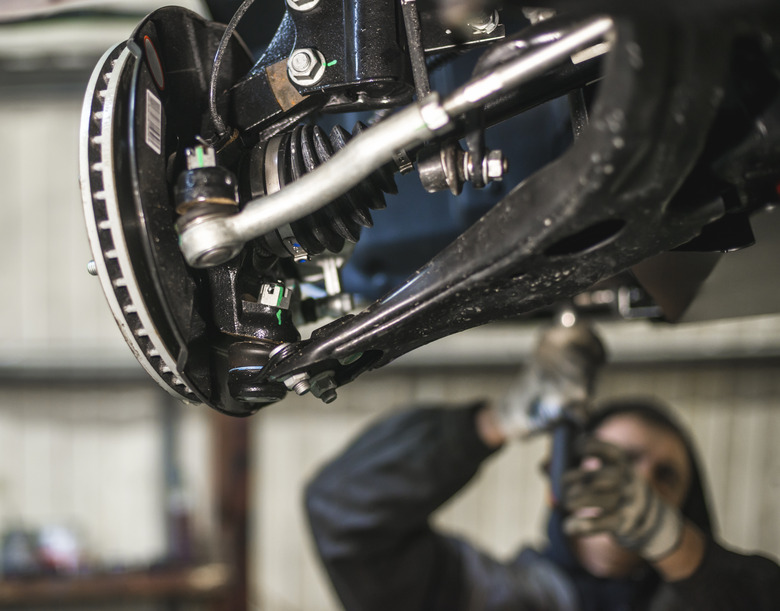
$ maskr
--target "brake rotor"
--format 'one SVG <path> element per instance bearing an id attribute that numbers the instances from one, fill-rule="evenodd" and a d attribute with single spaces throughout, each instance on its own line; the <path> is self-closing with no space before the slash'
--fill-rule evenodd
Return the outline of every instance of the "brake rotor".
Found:
<path id="1" fill-rule="evenodd" d="M 246 414 L 249 408 L 232 400 L 214 362 L 223 356 L 214 353 L 208 313 L 203 311 L 202 279 L 186 264 L 178 248 L 172 190 L 177 170 L 183 166 L 183 149 L 193 144 L 206 125 L 209 75 L 213 58 L 224 28 L 185 9 L 170 7 L 153 12 L 137 27 L 131 38 L 106 52 L 92 73 L 84 100 L 80 132 L 80 180 L 87 231 L 98 278 L 116 322 L 137 360 L 154 380 L 169 393 L 189 402 L 202 402 L 227 413 Z M 251 66 L 251 58 L 240 41 L 234 40 L 229 47 L 221 80 L 228 81 L 246 73 Z"/>

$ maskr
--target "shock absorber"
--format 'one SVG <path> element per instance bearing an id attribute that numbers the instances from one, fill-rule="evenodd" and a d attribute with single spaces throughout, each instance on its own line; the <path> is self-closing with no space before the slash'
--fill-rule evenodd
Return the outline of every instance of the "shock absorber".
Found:
<path id="1" fill-rule="evenodd" d="M 269 255 L 303 261 L 326 250 L 337 253 L 343 249 L 346 241 L 357 242 L 362 228 L 373 226 L 371 211 L 386 207 L 384 193 L 394 194 L 398 192 L 393 177 L 393 167 L 388 165 L 375 172 L 357 186 L 323 208 L 310 215 L 258 238 L 254 245 Z M 299 125 L 290 132 L 283 133 L 256 145 L 249 156 L 244 187 L 251 198 L 271 194 L 323 164 L 347 144 L 350 139 L 365 129 L 365 125 L 358 121 L 352 133 L 337 125 L 327 134 L 321 127 L 314 125 Z"/>

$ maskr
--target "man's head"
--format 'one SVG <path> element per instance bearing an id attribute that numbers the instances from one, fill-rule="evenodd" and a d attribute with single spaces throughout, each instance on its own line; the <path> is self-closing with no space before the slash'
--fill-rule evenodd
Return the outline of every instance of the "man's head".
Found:
<path id="1" fill-rule="evenodd" d="M 654 402 L 633 400 L 614 402 L 599 410 L 590 420 L 587 429 L 594 437 L 619 447 L 625 451 L 636 471 L 666 503 L 678 508 L 701 528 L 710 531 L 709 518 L 698 472 L 690 443 L 687 436 L 662 407 Z M 571 547 L 580 564 L 593 575 L 600 577 L 618 578 L 630 575 L 643 562 L 638 554 L 620 546 L 610 534 L 602 533 L 571 538 Z M 598 464 L 588 465 L 587 457 L 583 463 L 583 468 L 596 468 Z"/>

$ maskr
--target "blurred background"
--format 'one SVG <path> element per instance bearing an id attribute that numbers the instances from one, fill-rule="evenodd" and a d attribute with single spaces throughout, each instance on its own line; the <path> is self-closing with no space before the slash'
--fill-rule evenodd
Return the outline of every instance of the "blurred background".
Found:
<path id="1" fill-rule="evenodd" d="M 531 349 L 536 327 L 529 323 L 491 325 L 439 341 L 343 388 L 336 402 L 326 407 L 314 398 L 293 396 L 247 420 L 231 420 L 202 407 L 179 404 L 149 380 L 124 343 L 106 305 L 97 280 L 85 271 L 90 255 L 83 224 L 78 179 L 78 135 L 82 98 L 92 68 L 106 49 L 127 36 L 144 15 L 163 3 L 150 1 L 76 2 L 78 12 L 50 13 L 54 1 L 6 0 L 0 2 L 0 211 L 0 429 L 0 607 L 54 609 L 235 609 L 248 599 L 247 608 L 277 611 L 338 609 L 338 605 L 313 554 L 301 504 L 303 483 L 357 432 L 382 413 L 420 403 L 463 402 L 502 395 Z M 780 408 L 780 315 L 768 315 L 674 326 L 641 321 L 597 323 L 612 357 L 598 388 L 599 398 L 623 394 L 653 394 L 669 402 L 692 429 L 705 463 L 721 537 L 735 547 L 780 557 Z M 542 439 L 502 451 L 466 492 L 442 509 L 435 519 L 504 557 L 538 538 L 544 515 L 544 483 L 537 467 L 547 451 Z M 13 12 L 39 8 L 39 19 L 16 21 Z M 770 284 L 765 291 L 780 311 L 780 288 Z M 205 13 L 199 1 L 177 3 Z"/>

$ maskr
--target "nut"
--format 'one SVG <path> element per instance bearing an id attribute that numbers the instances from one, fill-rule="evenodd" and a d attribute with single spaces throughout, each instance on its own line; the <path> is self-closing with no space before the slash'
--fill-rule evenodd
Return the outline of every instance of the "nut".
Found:
<path id="1" fill-rule="evenodd" d="M 500 22 L 498 11 L 489 11 L 477 16 L 471 20 L 468 25 L 470 26 L 475 34 L 491 34 L 498 26 Z"/>
<path id="2" fill-rule="evenodd" d="M 508 168 L 508 163 L 501 150 L 493 150 L 488 153 L 484 159 L 486 182 L 497 181 L 501 181 Z"/>
<path id="3" fill-rule="evenodd" d="M 501 150 L 487 150 L 480 164 L 470 152 L 466 152 L 463 159 L 461 171 L 466 179 L 472 182 L 476 188 L 482 188 L 488 184 L 495 181 L 501 181 L 508 170 L 508 163 Z"/>
<path id="4" fill-rule="evenodd" d="M 337 386 L 333 377 L 332 378 L 333 371 L 326 371 L 314 376 L 311 380 L 311 391 L 314 396 L 321 399 L 324 403 L 330 403 L 337 398 L 336 390 Z"/>
<path id="5" fill-rule="evenodd" d="M 325 58 L 320 52 L 314 49 L 306 48 L 295 50 L 288 60 L 287 69 L 291 82 L 304 87 L 313 85 L 320 81 L 325 71 Z"/>

